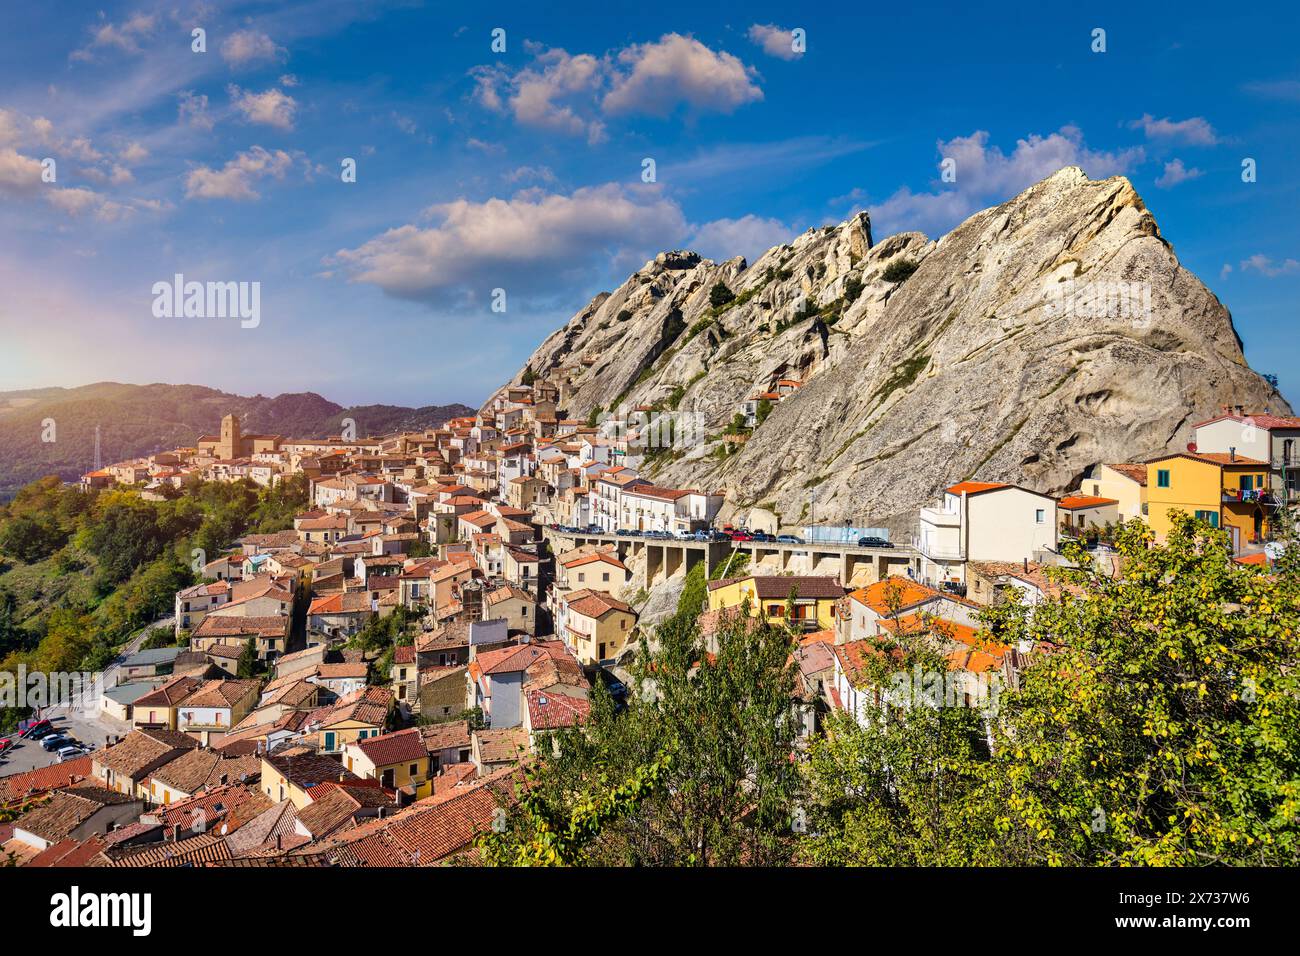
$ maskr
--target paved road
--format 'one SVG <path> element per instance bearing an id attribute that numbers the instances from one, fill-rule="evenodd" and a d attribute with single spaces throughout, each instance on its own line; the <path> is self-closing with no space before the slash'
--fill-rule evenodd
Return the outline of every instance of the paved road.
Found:
<path id="1" fill-rule="evenodd" d="M 110 717 L 95 705 L 88 709 L 84 703 L 85 693 L 84 689 L 66 703 L 46 708 L 41 715 L 50 720 L 56 728 L 97 749 L 102 749 L 111 738 L 119 738 L 130 732 L 131 724 Z M 52 765 L 58 761 L 57 754 L 44 751 L 39 741 L 21 740 L 15 734 L 10 737 L 16 745 L 0 763 L 0 777 Z M 140 645 L 152 629 L 171 624 L 174 618 L 168 616 L 145 627 L 128 642 L 104 671 L 103 688 L 116 687 L 122 661 L 139 650 Z"/>

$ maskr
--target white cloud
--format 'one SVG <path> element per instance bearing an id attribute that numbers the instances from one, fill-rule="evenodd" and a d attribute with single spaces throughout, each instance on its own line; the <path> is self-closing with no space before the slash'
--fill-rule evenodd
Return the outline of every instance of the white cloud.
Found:
<path id="1" fill-rule="evenodd" d="M 179 96 L 178 118 L 181 122 L 196 128 L 208 130 L 213 129 L 214 121 L 208 110 L 209 102 L 208 97 L 203 94 L 196 94 L 191 91 L 183 91 Z"/>
<path id="2" fill-rule="evenodd" d="M 936 144 L 940 158 L 955 160 L 955 183 L 933 183 L 933 192 L 917 193 L 904 186 L 884 201 L 870 207 L 873 224 L 879 224 L 884 235 L 914 229 L 933 235 L 942 234 L 974 212 L 996 202 L 1002 202 L 1066 166 L 1078 165 L 1092 178 L 1103 178 L 1128 172 L 1146 158 L 1143 148 L 1137 147 L 1112 152 L 1091 150 L 1084 142 L 1082 133 L 1077 127 L 1068 126 L 1047 135 L 1032 134 L 1017 141 L 1016 147 L 1008 156 L 997 146 L 988 146 L 989 132 L 981 131 Z"/>
<path id="3" fill-rule="evenodd" d="M 771 56 L 786 60 L 794 60 L 803 56 L 802 52 L 793 49 L 793 41 L 792 30 L 779 27 L 773 24 L 754 24 L 749 28 L 747 35 L 750 40 L 762 48 L 764 52 Z"/>
<path id="4" fill-rule="evenodd" d="M 1254 271 L 1268 278 L 1274 278 L 1279 276 L 1300 273 L 1300 261 L 1293 258 L 1288 258 L 1279 262 L 1263 254 L 1258 253 L 1242 261 L 1239 266 L 1241 272 Z"/>
<path id="5" fill-rule="evenodd" d="M 136 164 L 142 161 L 148 157 L 149 151 L 138 142 L 131 142 L 119 152 L 119 157 L 124 163 L 131 164 Z"/>
<path id="6" fill-rule="evenodd" d="M 228 89 L 233 105 L 250 122 L 288 130 L 292 129 L 297 106 L 295 99 L 277 88 L 272 88 L 260 93 L 242 90 L 232 84 Z"/>
<path id="7" fill-rule="evenodd" d="M 269 151 L 260 146 L 255 145 L 247 151 L 239 153 L 218 171 L 203 165 L 190 171 L 186 177 L 186 198 L 226 199 L 246 201 L 258 199 L 260 194 L 254 189 L 254 183 L 269 176 L 281 180 L 292 164 L 292 157 L 282 150 Z"/>
<path id="8" fill-rule="evenodd" d="M 1203 175 L 1203 171 L 1197 168 L 1187 169 L 1182 160 L 1177 158 L 1165 164 L 1162 175 L 1154 181 L 1158 188 L 1170 188 L 1186 181 L 1198 178 Z"/>
<path id="9" fill-rule="evenodd" d="M 42 166 L 39 160 L 22 155 L 11 147 L 0 148 L 0 195 L 13 196 L 31 195 L 42 187 Z"/>
<path id="10" fill-rule="evenodd" d="M 1300 80 L 1280 80 L 1278 81 L 1257 81 L 1245 84 L 1243 88 L 1246 92 L 1263 97 L 1296 101 L 1300 101 Z"/>
<path id="11" fill-rule="evenodd" d="M 73 218 L 77 218 L 91 213 L 98 221 L 109 222 L 118 221 L 132 214 L 132 208 L 128 205 L 111 200 L 101 194 L 85 188 L 71 188 L 51 189 L 44 193 L 44 198 L 53 206 Z"/>
<path id="12" fill-rule="evenodd" d="M 507 182 L 513 184 L 524 182 L 530 182 L 552 184 L 557 180 L 553 171 L 547 166 L 535 166 L 524 165 L 508 172 L 503 176 Z"/>
<path id="13" fill-rule="evenodd" d="M 556 131 L 575 136 L 586 136 L 590 141 L 599 142 L 603 136 L 603 126 L 598 120 L 580 115 L 579 109 L 589 110 L 591 98 L 604 82 L 606 64 L 590 54 L 571 55 L 559 48 L 544 49 L 528 45 L 534 56 L 534 62 L 512 74 L 503 67 L 480 67 L 472 71 L 476 83 L 475 98 L 485 107 L 495 112 L 508 112 L 522 125 Z"/>
<path id="14" fill-rule="evenodd" d="M 406 225 L 389 230 L 354 249 L 340 250 L 335 257 L 355 281 L 375 284 L 392 295 L 428 301 L 484 301 L 494 288 L 504 288 L 508 295 L 525 295 L 570 289 L 575 282 L 589 281 L 597 270 L 607 268 L 611 259 L 638 262 L 677 241 L 687 230 L 680 208 L 653 189 L 633 189 L 613 183 L 559 195 L 531 188 L 508 199 L 493 198 L 481 203 L 462 199 L 432 207 L 425 213 L 435 224 L 428 226 Z"/>
<path id="15" fill-rule="evenodd" d="M 607 139 L 606 126 L 600 115 L 642 114 L 668 116 L 681 106 L 697 112 L 732 112 L 743 104 L 762 99 L 755 72 L 731 54 L 714 51 L 693 38 L 669 33 L 656 42 L 632 45 L 609 55 L 571 54 L 562 49 L 525 44 L 534 61 L 515 71 L 502 66 L 479 66 L 470 71 L 475 83 L 474 99 L 488 110 L 512 116 L 520 125 L 555 131 L 599 144 Z"/>
<path id="16" fill-rule="evenodd" d="M 19 123 L 19 118 L 17 114 L 11 111 L 0 108 L 0 147 L 15 145 L 20 140 Z"/>
<path id="17" fill-rule="evenodd" d="M 230 35 L 221 43 L 220 54 L 232 66 L 240 67 L 257 62 L 275 60 L 281 52 L 267 34 L 253 30 L 239 30 Z"/>
<path id="18" fill-rule="evenodd" d="M 713 51 L 693 38 L 671 33 L 652 43 L 634 45 L 620 52 L 616 60 L 628 72 L 618 76 L 601 103 L 605 111 L 614 114 L 641 114 L 666 117 L 682 104 L 701 112 L 731 113 L 744 104 L 763 99 L 762 91 L 754 82 L 755 72 L 730 53 Z"/>
<path id="19" fill-rule="evenodd" d="M 88 61 L 93 59 L 95 51 L 112 48 L 131 54 L 141 53 L 139 41 L 152 33 L 156 24 L 156 18 L 152 15 L 137 13 L 118 24 L 107 21 L 91 29 L 91 38 L 87 45 L 74 51 L 70 56 L 72 60 Z"/>
<path id="20" fill-rule="evenodd" d="M 723 218 L 697 226 L 687 244 L 692 249 L 709 258 L 720 261 L 739 255 L 744 256 L 751 264 L 770 248 L 790 241 L 796 231 L 776 218 L 763 218 L 750 213 L 737 219 Z"/>
<path id="21" fill-rule="evenodd" d="M 1130 129 L 1141 129 L 1148 139 L 1166 139 L 1178 141 L 1193 145 L 1211 146 L 1221 141 L 1208 121 L 1202 117 L 1192 117 L 1178 122 L 1168 118 L 1156 119 L 1149 113 L 1136 120 L 1131 121 L 1127 124 Z"/>

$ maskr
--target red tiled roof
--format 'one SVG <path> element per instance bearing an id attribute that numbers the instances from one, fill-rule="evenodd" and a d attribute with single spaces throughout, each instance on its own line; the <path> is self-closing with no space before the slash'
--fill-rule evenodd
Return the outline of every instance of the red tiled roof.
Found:
<path id="1" fill-rule="evenodd" d="M 369 738 L 354 744 L 377 768 L 402 763 L 416 762 L 424 760 L 428 754 L 419 728 L 409 728 L 404 730 Z"/>

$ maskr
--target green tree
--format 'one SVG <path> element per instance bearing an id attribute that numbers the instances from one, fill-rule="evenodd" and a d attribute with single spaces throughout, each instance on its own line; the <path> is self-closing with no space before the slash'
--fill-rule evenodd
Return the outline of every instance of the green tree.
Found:
<path id="1" fill-rule="evenodd" d="M 567 827 L 590 801 L 609 800 L 618 787 L 644 778 L 650 767 L 661 766 L 660 786 L 637 790 L 638 805 L 600 820 L 599 833 L 584 844 L 580 861 L 597 864 L 664 865 L 770 865 L 789 861 L 791 850 L 790 824 L 800 779 L 792 761 L 796 729 L 791 702 L 795 676 L 790 657 L 795 637 L 790 631 L 747 616 L 727 617 L 706 644 L 694 617 L 681 613 L 656 629 L 654 653 L 644 636 L 634 671 L 638 691 L 622 710 L 599 684 L 591 694 L 591 712 L 583 729 L 556 733 L 554 751 L 541 760 L 531 788 L 537 817 L 556 831 Z"/>
<path id="2" fill-rule="evenodd" d="M 237 677 L 243 679 L 250 679 L 254 677 L 257 671 L 258 665 L 255 640 L 249 638 L 244 645 L 237 663 Z"/>
<path id="3" fill-rule="evenodd" d="M 1120 525 L 1115 532 L 1120 571 L 1097 568 L 1081 545 L 1065 546 L 1072 568 L 1049 570 L 1061 587 L 1032 608 L 1012 600 L 984 611 L 984 624 L 996 640 L 1035 648 L 1016 685 L 1000 693 L 987 756 L 949 715 L 920 713 L 919 727 L 889 727 L 879 740 L 836 727 L 835 739 L 814 747 L 811 762 L 814 832 L 804 846 L 818 861 L 1092 865 L 1295 865 L 1300 859 L 1300 551 L 1289 547 L 1271 570 L 1235 563 L 1226 532 L 1177 513 L 1165 542 L 1155 545 L 1149 528 L 1139 520 Z M 944 794 L 942 805 L 924 803 L 927 782 Z"/>
<path id="4" fill-rule="evenodd" d="M 709 296 L 710 305 L 715 309 L 719 309 L 731 302 L 737 297 L 735 295 L 724 282 L 719 281 L 711 288 Z"/>

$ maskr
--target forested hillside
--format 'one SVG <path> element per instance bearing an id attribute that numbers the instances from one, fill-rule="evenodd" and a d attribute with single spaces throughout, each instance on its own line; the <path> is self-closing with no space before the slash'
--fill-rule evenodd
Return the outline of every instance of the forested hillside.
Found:
<path id="1" fill-rule="evenodd" d="M 269 490 L 247 482 L 223 484 L 191 481 L 170 500 L 149 502 L 130 489 L 86 493 L 48 476 L 21 489 L 11 502 L 0 507 L 0 671 L 15 672 L 20 664 L 42 671 L 98 670 L 113 658 L 117 648 L 139 629 L 172 612 L 174 592 L 199 580 L 193 569 L 195 548 L 212 557 L 224 552 L 241 534 L 274 532 L 292 527 L 292 516 L 307 504 L 306 480 L 300 474 Z M 17 720 L 16 713 L 0 710 L 0 732 Z"/>

